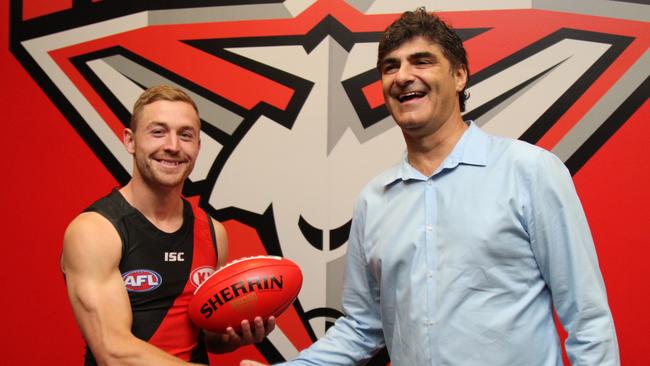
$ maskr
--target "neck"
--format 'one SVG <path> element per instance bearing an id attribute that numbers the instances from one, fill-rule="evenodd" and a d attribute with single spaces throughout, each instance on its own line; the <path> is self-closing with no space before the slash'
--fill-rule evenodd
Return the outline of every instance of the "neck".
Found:
<path id="1" fill-rule="evenodd" d="M 407 147 L 407 154 L 409 163 L 417 170 L 426 176 L 431 176 L 447 157 L 449 155 L 468 127 L 466 123 L 459 116 L 444 123 L 436 130 L 429 134 L 421 136 L 413 136 L 404 134 Z"/>
<path id="2" fill-rule="evenodd" d="M 133 179 L 119 191 L 128 202 L 145 216 L 148 220 L 162 231 L 171 232 L 175 231 L 182 225 L 183 219 L 183 205 L 181 197 L 182 187 L 151 187 L 134 175 Z"/>

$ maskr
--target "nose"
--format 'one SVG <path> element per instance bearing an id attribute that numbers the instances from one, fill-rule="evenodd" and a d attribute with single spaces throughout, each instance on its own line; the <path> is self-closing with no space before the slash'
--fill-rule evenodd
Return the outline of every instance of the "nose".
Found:
<path id="1" fill-rule="evenodd" d="M 399 86 L 404 86 L 408 85 L 414 81 L 414 76 L 411 69 L 409 65 L 405 63 L 403 63 L 396 72 L 394 82 Z"/>
<path id="2" fill-rule="evenodd" d="M 179 136 L 174 133 L 170 133 L 166 139 L 164 147 L 165 151 L 172 153 L 175 153 L 180 151 L 180 141 Z"/>

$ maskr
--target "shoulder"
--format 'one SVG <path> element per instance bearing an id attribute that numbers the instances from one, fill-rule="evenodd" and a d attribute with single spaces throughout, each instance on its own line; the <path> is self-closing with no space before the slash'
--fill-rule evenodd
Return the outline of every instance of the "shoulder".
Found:
<path id="1" fill-rule="evenodd" d="M 109 259 L 112 264 L 115 258 L 120 259 L 122 247 L 122 238 L 118 232 L 119 212 L 123 211 L 120 193 L 115 189 L 105 196 L 97 200 L 71 221 L 64 233 L 61 261 L 62 269 L 66 273 L 66 266 L 81 265 L 86 262 L 91 263 L 95 261 L 99 262 L 103 259 Z"/>
<path id="2" fill-rule="evenodd" d="M 489 138 L 489 150 L 488 155 L 492 160 L 496 158 L 506 158 L 515 160 L 518 159 L 534 159 L 539 154 L 547 151 L 540 147 L 524 141 L 502 136 L 488 134 Z"/>
<path id="3" fill-rule="evenodd" d="M 85 209 L 83 213 L 96 213 L 104 217 L 109 221 L 113 223 L 113 225 L 118 226 L 122 221 L 125 216 L 133 214 L 136 210 L 131 206 L 130 206 L 119 191 L 115 189 L 105 196 L 97 200 Z"/>
<path id="4" fill-rule="evenodd" d="M 116 230 L 112 223 L 103 215 L 97 212 L 89 211 L 80 214 L 72 220 L 66 229 L 64 236 L 64 239 L 73 239 L 82 236 L 95 236 L 100 237 L 103 235 L 109 235 L 113 233 L 117 234 Z"/>
<path id="5" fill-rule="evenodd" d="M 119 263 L 119 259 L 121 255 L 121 240 L 113 224 L 105 217 L 95 212 L 84 212 L 71 221 L 64 233 L 62 259 L 62 268 L 64 272 L 70 268 L 91 266 L 105 261 L 111 263 Z"/>
<path id="6" fill-rule="evenodd" d="M 566 169 L 563 162 L 553 153 L 543 148 L 524 141 L 500 136 L 490 135 L 489 159 L 493 162 L 497 161 L 506 162 L 523 171 L 532 174 L 539 172 L 539 169 Z"/>
<path id="7" fill-rule="evenodd" d="M 543 207 L 551 201 L 562 202 L 575 195 L 575 189 L 572 176 L 569 170 L 559 157 L 547 150 L 538 146 L 523 141 L 500 137 L 492 137 L 492 142 L 490 160 L 494 167 L 492 171 L 497 173 L 504 182 L 511 178 L 518 196 L 524 202 L 526 207 L 538 206 Z"/>

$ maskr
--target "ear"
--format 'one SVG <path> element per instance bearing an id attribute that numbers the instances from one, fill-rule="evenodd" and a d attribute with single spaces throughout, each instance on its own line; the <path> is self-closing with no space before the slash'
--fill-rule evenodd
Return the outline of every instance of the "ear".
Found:
<path id="1" fill-rule="evenodd" d="M 135 150 L 134 136 L 134 132 L 129 128 L 125 128 L 123 132 L 123 143 L 126 149 L 130 154 L 134 154 Z"/>
<path id="2" fill-rule="evenodd" d="M 454 74 L 456 82 L 456 92 L 460 92 L 466 86 L 467 80 L 467 71 L 466 67 L 458 66 L 454 72 Z"/>

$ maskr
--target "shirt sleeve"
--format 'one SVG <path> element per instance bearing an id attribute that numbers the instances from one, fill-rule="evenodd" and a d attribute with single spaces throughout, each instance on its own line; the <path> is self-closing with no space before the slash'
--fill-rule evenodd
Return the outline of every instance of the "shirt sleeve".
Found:
<path id="1" fill-rule="evenodd" d="M 363 247 L 363 224 L 365 216 L 365 208 L 357 205 L 352 222 L 346 257 L 346 267 L 343 291 L 343 311 L 345 315 L 337 320 L 324 336 L 307 349 L 301 352 L 298 357 L 282 365 L 363 365 L 384 346 L 384 341 L 379 309 L 379 289 L 378 284 L 368 270 Z"/>
<path id="2" fill-rule="evenodd" d="M 550 152 L 541 151 L 532 167 L 531 177 L 529 230 L 531 245 L 543 277 L 551 292 L 554 306 L 560 320 L 568 335 L 565 346 L 570 360 L 573 366 L 600 365 L 619 365 L 620 361 L 614 324 L 608 304 L 605 287 L 599 267 L 595 249 L 586 218 L 575 190 L 571 176 L 562 162 Z"/>

